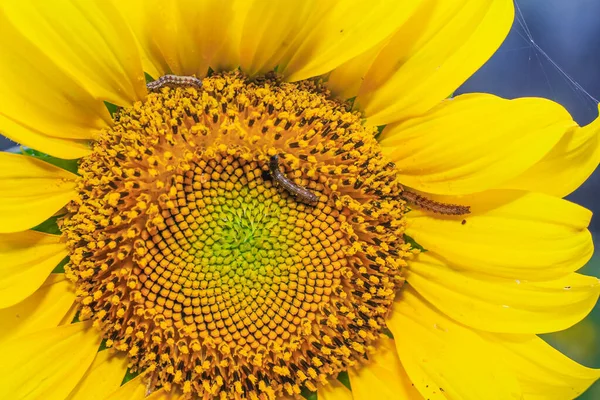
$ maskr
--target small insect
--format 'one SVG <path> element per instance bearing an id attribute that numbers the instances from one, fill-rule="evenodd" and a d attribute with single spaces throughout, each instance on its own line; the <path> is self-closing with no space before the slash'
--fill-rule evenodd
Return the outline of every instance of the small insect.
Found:
<path id="1" fill-rule="evenodd" d="M 170 85 L 177 86 L 191 86 L 197 88 L 202 88 L 202 80 L 192 76 L 165 75 L 152 82 L 147 83 L 147 89 L 150 91 L 155 91 L 159 89 L 164 86 Z"/>
<path id="2" fill-rule="evenodd" d="M 273 179 L 277 184 L 285 189 L 299 201 L 313 206 L 318 203 L 318 196 L 316 195 L 306 188 L 296 184 L 284 175 L 279 166 L 279 155 L 275 155 L 270 158 L 269 167 L 270 172 Z"/>
<path id="3" fill-rule="evenodd" d="M 399 196 L 408 202 L 426 210 L 445 215 L 464 215 L 470 213 L 470 207 L 461 205 L 449 204 L 434 201 L 413 192 L 405 190 Z M 466 223 L 465 219 L 464 223 Z"/>

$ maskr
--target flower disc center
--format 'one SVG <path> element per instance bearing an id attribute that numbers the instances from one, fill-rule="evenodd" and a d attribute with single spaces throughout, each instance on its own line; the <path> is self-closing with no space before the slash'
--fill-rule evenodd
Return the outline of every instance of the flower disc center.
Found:
<path id="1" fill-rule="evenodd" d="M 384 158 L 374 137 L 375 129 L 365 129 L 359 116 L 333 100 L 313 82 L 284 83 L 268 78 L 251 82 L 236 72 L 204 78 L 202 88 L 165 87 L 130 108 L 121 110 L 114 126 L 101 135 L 90 156 L 81 161 L 79 197 L 71 203 L 62 227 L 71 252 L 67 274 L 76 284 L 82 319 L 92 318 L 107 340 L 107 345 L 127 353 L 135 370 L 146 371 L 150 389 L 175 387 L 203 398 L 235 397 L 268 399 L 300 393 L 302 386 L 314 391 L 319 383 L 367 358 L 368 348 L 381 335 L 411 249 L 403 240 L 405 202 L 398 196 L 402 189 L 393 165 Z M 274 155 L 279 155 L 278 171 L 273 169 Z M 308 192 L 311 201 L 302 201 Z"/>

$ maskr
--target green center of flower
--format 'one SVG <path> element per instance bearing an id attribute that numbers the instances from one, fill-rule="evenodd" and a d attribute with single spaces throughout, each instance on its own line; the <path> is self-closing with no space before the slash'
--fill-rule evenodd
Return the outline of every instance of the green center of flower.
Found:
<path id="1" fill-rule="evenodd" d="M 176 387 L 201 398 L 264 398 L 298 394 L 303 387 L 316 391 L 316 385 L 366 359 L 369 348 L 381 335 L 411 249 L 403 240 L 405 203 L 399 196 L 402 192 L 394 166 L 382 156 L 372 130 L 364 127 L 359 116 L 349 112 L 313 82 L 284 83 L 268 78 L 253 82 L 234 72 L 205 78 L 201 87 L 165 87 L 129 109 L 121 109 L 117 123 L 96 142 L 93 154 L 82 161 L 79 197 L 69 205 L 69 215 L 63 220 L 63 231 L 71 250 L 71 262 L 66 271 L 76 285 L 82 319 L 92 318 L 107 340 L 107 345 L 128 353 L 133 368 L 146 374 L 149 389 Z"/>

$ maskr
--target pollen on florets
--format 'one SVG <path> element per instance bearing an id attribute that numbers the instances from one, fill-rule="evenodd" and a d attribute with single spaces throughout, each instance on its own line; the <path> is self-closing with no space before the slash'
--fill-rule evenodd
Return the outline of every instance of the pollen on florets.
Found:
<path id="1" fill-rule="evenodd" d="M 367 358 L 367 350 L 381 335 L 397 289 L 403 284 L 403 268 L 413 251 L 403 240 L 405 203 L 398 195 L 402 191 L 394 166 L 382 156 L 372 129 L 364 128 L 360 116 L 331 100 L 313 82 L 285 83 L 268 78 L 251 82 L 237 72 L 204 78 L 202 88 L 164 87 L 133 106 L 121 110 L 119 121 L 101 136 L 80 166 L 81 181 L 78 197 L 70 204 L 61 228 L 69 246 L 71 261 L 65 272 L 76 283 L 81 318 L 91 318 L 113 348 L 128 353 L 132 369 L 146 372 L 149 390 L 176 387 L 193 397 L 266 399 L 298 395 L 303 387 L 311 390 Z M 268 164 L 273 155 L 279 155 L 278 166 L 287 179 L 314 194 L 317 200 L 305 204 L 272 180 Z"/>

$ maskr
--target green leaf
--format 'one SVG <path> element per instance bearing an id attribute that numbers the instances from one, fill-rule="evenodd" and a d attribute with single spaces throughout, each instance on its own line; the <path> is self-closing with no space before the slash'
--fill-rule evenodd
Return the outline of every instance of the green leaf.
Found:
<path id="1" fill-rule="evenodd" d="M 75 174 L 79 173 L 78 172 L 78 160 L 69 160 L 57 158 L 38 151 L 33 149 L 26 149 L 22 148 L 22 154 L 34 157 L 53 165 L 66 170 Z"/>
<path id="2" fill-rule="evenodd" d="M 404 234 L 403 237 L 405 242 L 410 244 L 412 248 L 420 250 L 422 252 L 427 252 L 427 249 L 426 249 L 416 242 L 413 238 L 408 235 Z"/>
<path id="3" fill-rule="evenodd" d="M 352 390 L 351 387 L 349 376 L 347 371 L 341 371 L 337 377 L 338 381 L 339 381 L 350 390 Z"/>

